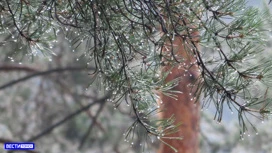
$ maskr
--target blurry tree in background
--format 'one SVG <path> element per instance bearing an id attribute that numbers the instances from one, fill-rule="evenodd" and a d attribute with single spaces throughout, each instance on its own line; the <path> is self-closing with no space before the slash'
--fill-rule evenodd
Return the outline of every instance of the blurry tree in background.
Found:
<path id="1" fill-rule="evenodd" d="M 190 75 L 193 67 L 198 67 L 200 76 L 195 81 L 187 86 L 197 91 L 190 93 L 193 97 L 190 104 L 201 100 L 203 108 L 212 107 L 214 112 L 214 118 L 219 124 L 223 117 L 223 111 L 229 114 L 237 114 L 240 127 L 234 132 L 223 126 L 213 127 L 207 126 L 211 119 L 209 115 L 202 114 L 204 120 L 208 121 L 202 125 L 202 150 L 209 152 L 232 151 L 227 149 L 232 146 L 236 152 L 241 146 L 237 147 L 237 141 L 242 140 L 244 136 L 256 131 L 255 119 L 263 120 L 270 114 L 271 100 L 270 88 L 272 77 L 271 59 L 263 54 L 269 38 L 271 22 L 269 10 L 267 6 L 262 12 L 257 8 L 247 6 L 245 0 L 200 0 L 196 1 L 186 0 L 80 0 L 6 0 L 0 2 L 1 61 L 0 70 L 1 79 L 0 94 L 1 101 L 0 106 L 1 111 L 0 126 L 0 142 L 15 141 L 34 141 L 37 145 L 37 151 L 46 152 L 76 152 L 80 149 L 90 152 L 146 152 L 156 150 L 158 140 L 174 150 L 171 144 L 166 143 L 165 139 L 180 139 L 180 137 L 167 137 L 170 133 L 175 132 L 179 127 L 174 122 L 175 116 L 161 120 L 156 115 L 165 104 L 157 104 L 160 93 L 175 99 L 181 92 L 174 89 L 184 77 L 179 77 L 165 81 L 173 68 L 178 68 Z M 224 139 L 220 145 L 209 137 L 216 133 L 228 133 L 232 135 L 233 140 Z M 185 54 L 195 59 L 185 65 L 186 57 L 178 55 L 175 40 L 180 40 L 178 47 L 182 46 Z M 272 151 L 267 143 L 271 137 L 267 136 L 258 150 Z M 167 66 L 167 70 L 160 73 L 161 68 Z M 123 134 L 128 145 L 122 142 Z M 206 143 L 212 147 L 205 147 Z M 252 143 L 251 139 L 246 140 Z"/>

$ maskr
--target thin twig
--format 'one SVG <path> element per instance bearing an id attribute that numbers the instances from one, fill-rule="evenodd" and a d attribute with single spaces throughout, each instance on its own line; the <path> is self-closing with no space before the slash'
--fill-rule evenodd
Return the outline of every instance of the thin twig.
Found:
<path id="1" fill-rule="evenodd" d="M 76 116 L 85 111 L 94 105 L 98 103 L 105 103 L 106 101 L 110 96 L 108 93 L 107 95 L 102 98 L 95 101 L 94 102 L 87 105 L 78 110 L 71 114 L 67 116 L 58 122 L 46 129 L 39 134 L 35 136 L 34 136 L 28 140 L 26 141 L 34 141 L 47 134 L 48 134 L 57 127 L 61 125 L 67 121 L 71 119 Z"/>
<path id="2" fill-rule="evenodd" d="M 84 136 L 80 142 L 78 149 L 81 149 L 85 143 L 87 138 L 88 138 L 88 137 L 97 121 L 97 119 L 99 115 L 102 111 L 102 110 L 105 105 L 104 104 L 106 103 L 101 103 L 98 110 L 97 111 L 94 117 L 93 118 L 92 122 L 89 127 L 85 134 L 84 135 Z"/>
<path id="3" fill-rule="evenodd" d="M 79 103 L 80 107 L 83 107 L 84 106 L 80 100 L 80 99 L 84 98 L 85 99 L 97 99 L 97 96 L 93 96 L 84 94 L 79 94 L 75 92 L 74 92 L 60 80 L 55 81 L 60 85 L 63 90 L 62 91 L 70 95 L 71 95 L 71 97 L 75 100 L 73 101 L 78 101 L 78 105 Z M 101 124 L 97 121 L 95 121 L 93 119 L 94 117 L 89 109 L 88 111 L 87 109 L 86 113 L 89 117 L 90 119 L 94 121 L 97 127 L 103 132 L 105 133 L 106 131 Z"/>

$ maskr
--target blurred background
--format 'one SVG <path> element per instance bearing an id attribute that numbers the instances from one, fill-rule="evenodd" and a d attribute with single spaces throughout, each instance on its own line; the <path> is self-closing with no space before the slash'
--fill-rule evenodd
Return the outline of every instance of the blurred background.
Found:
<path id="1" fill-rule="evenodd" d="M 16 42 L 11 42 L 7 45 L 1 46 L 0 50 L 2 54 L 0 60 L 0 142 L 11 141 L 24 141 L 35 140 L 36 150 L 40 152 L 64 153 L 74 153 L 78 152 L 91 153 L 135 153 L 146 152 L 155 153 L 159 143 L 154 139 L 148 140 L 138 131 L 133 142 L 125 139 L 124 134 L 133 122 L 135 118 L 129 106 L 128 108 L 124 102 L 119 108 L 114 108 L 112 103 L 108 102 L 104 103 L 100 102 L 90 106 L 91 108 L 76 114 L 77 110 L 82 110 L 87 105 L 93 102 L 104 100 L 105 91 L 101 90 L 102 83 L 92 79 L 100 76 L 92 76 L 92 68 L 86 69 L 87 66 L 92 67 L 88 62 L 88 58 L 82 51 L 81 47 L 73 48 L 63 34 L 60 33 L 57 42 L 52 49 L 56 55 L 45 56 L 41 54 L 25 56 L 26 50 L 16 45 Z M 272 120 L 261 121 L 255 118 L 250 118 L 252 122 L 256 127 L 257 131 L 251 129 L 248 133 L 244 133 L 244 138 L 240 139 L 240 128 L 237 118 L 237 114 L 231 112 L 227 107 L 221 123 L 219 124 L 214 121 L 214 108 L 210 107 L 201 109 L 201 128 L 200 153 L 272 153 Z M 261 7 L 262 1 L 253 0 L 248 4 Z M 271 42 L 268 42 L 267 54 L 271 55 Z M 3 35 L 0 36 L 2 40 L 6 37 Z M 6 152 L 1 147 L 0 152 Z"/>

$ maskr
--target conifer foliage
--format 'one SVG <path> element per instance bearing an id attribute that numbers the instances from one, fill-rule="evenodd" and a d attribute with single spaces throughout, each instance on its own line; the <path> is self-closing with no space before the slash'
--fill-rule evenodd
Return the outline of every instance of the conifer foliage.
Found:
<path id="1" fill-rule="evenodd" d="M 93 67 L 92 76 L 94 82 L 99 81 L 106 93 L 112 93 L 108 101 L 113 103 L 113 107 L 117 107 L 122 103 L 127 103 L 136 117 L 135 121 L 128 129 L 126 135 L 127 139 L 133 139 L 136 128 L 143 128 L 148 136 L 153 136 L 157 138 L 167 138 L 167 134 L 175 131 L 178 125 L 173 125 L 174 116 L 169 119 L 161 120 L 156 118 L 160 106 L 157 102 L 158 94 L 161 93 L 175 99 L 180 92 L 172 89 L 178 84 L 182 77 L 174 79 L 169 82 L 165 83 L 164 79 L 171 73 L 171 67 L 168 72 L 161 73 L 160 69 L 165 66 L 176 67 L 189 72 L 192 65 L 197 65 L 200 75 L 192 86 L 197 90 L 191 94 L 195 96 L 192 102 L 199 100 L 203 101 L 202 107 L 215 106 L 216 110 L 214 119 L 220 122 L 222 118 L 224 107 L 229 107 L 229 113 L 234 111 L 238 112 L 238 119 L 241 126 L 241 133 L 247 131 L 251 122 L 247 118 L 249 114 L 261 119 L 270 113 L 270 105 L 271 99 L 267 93 L 272 83 L 272 73 L 271 60 L 262 54 L 271 30 L 268 27 L 270 19 L 269 11 L 247 6 L 245 0 L 45 0 L 41 1 L 35 0 L 2 0 L 0 4 L 0 33 L 5 38 L 1 40 L 0 46 L 11 46 L 7 53 L 12 58 L 19 55 L 33 57 L 38 55 L 48 57 L 54 56 L 53 46 L 57 44 L 57 37 L 60 33 L 64 33 L 74 49 L 84 45 L 85 50 L 81 56 L 90 59 L 86 67 Z M 182 40 L 182 45 L 187 54 L 196 58 L 186 65 L 184 57 L 176 54 L 174 38 Z M 256 92 L 256 86 L 265 86 L 260 92 Z M 164 53 L 163 49 L 170 49 Z"/>

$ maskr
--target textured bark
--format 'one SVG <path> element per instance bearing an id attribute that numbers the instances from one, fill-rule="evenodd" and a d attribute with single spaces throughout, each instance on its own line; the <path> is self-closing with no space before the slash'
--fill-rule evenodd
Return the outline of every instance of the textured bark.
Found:
<path id="1" fill-rule="evenodd" d="M 167 77 L 166 82 L 170 81 L 178 77 L 182 77 L 182 79 L 178 86 L 175 87 L 174 90 L 181 91 L 182 93 L 178 95 L 178 99 L 176 100 L 162 94 L 161 93 L 160 97 L 163 103 L 161 105 L 162 113 L 159 115 L 163 118 L 168 118 L 174 115 L 176 120 L 175 119 L 175 124 L 180 123 L 179 131 L 173 134 L 169 135 L 175 137 L 182 137 L 182 140 L 166 139 L 162 139 L 164 141 L 172 146 L 178 150 L 178 153 L 197 153 L 198 149 L 199 121 L 199 103 L 194 103 L 195 101 L 190 99 L 194 98 L 192 88 L 189 84 L 194 84 L 195 80 L 199 75 L 197 66 L 192 64 L 195 60 L 192 56 L 187 54 L 183 46 L 183 40 L 176 38 L 173 42 L 174 46 L 176 46 L 174 49 L 176 55 L 180 55 L 184 58 L 185 62 L 185 67 L 183 62 L 178 66 L 174 67 Z M 158 153 L 174 153 L 175 151 L 165 144 L 161 143 Z M 172 66 L 164 66 L 162 69 L 162 73 L 167 72 Z M 163 52 L 167 52 L 165 48 Z M 193 66 L 189 69 L 187 68 Z"/>

